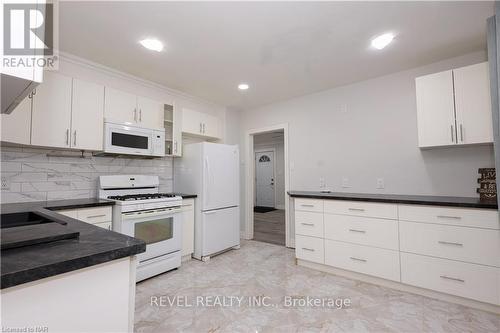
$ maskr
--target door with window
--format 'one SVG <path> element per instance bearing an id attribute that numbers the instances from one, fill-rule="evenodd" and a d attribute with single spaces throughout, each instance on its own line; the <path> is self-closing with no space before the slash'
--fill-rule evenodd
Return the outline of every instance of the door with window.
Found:
<path id="1" fill-rule="evenodd" d="M 263 151 L 261 152 L 256 152 L 255 157 L 256 197 L 256 206 L 271 207 L 275 207 L 275 186 L 274 163 L 275 163 L 273 151 Z"/>

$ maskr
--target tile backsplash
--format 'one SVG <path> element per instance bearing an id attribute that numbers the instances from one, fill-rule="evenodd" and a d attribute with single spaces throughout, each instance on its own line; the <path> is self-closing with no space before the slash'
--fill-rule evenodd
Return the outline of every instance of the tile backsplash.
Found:
<path id="1" fill-rule="evenodd" d="M 1 174 L 2 180 L 1 203 L 84 198 L 97 197 L 97 180 L 100 175 L 125 174 L 141 174 L 158 175 L 160 179 L 160 192 L 169 192 L 173 190 L 173 177 L 172 169 L 173 159 L 170 157 L 150 159 L 117 157 L 111 156 L 92 156 L 86 152 L 86 158 L 79 157 L 81 153 L 61 150 L 30 148 L 9 147 L 1 146 Z M 53 155 L 71 155 L 62 157 Z"/>

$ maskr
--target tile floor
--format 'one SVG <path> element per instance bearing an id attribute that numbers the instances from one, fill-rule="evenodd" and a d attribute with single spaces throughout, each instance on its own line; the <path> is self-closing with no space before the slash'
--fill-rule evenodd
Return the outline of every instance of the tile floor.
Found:
<path id="1" fill-rule="evenodd" d="M 254 212 L 254 240 L 274 244 L 281 245 L 285 246 L 285 210 L 275 210 L 270 212 L 264 213 L 260 213 Z"/>
<path id="2" fill-rule="evenodd" d="M 234 250 L 213 258 L 207 264 L 194 260 L 186 263 L 178 270 L 145 281 L 137 285 L 135 332 L 475 332 L 500 332 L 500 316 L 403 292 L 356 281 L 294 265 L 294 251 L 280 246 L 253 241 L 244 241 L 240 250 Z M 196 307 L 196 296 L 268 296 L 277 307 L 261 307 L 244 305 L 240 306 Z M 353 304 L 346 309 L 304 307 L 288 308 L 283 302 L 284 296 L 332 298 L 349 298 Z M 169 306 L 166 297 L 164 306 L 151 305 L 151 297 L 168 296 L 175 300 L 172 296 L 186 297 L 191 307 Z"/>

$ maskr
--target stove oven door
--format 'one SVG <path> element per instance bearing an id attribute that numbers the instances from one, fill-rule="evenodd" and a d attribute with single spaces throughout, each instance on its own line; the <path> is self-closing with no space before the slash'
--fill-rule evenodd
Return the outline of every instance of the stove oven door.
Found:
<path id="1" fill-rule="evenodd" d="M 139 254 L 138 257 L 139 263 L 143 261 L 181 250 L 182 234 L 181 207 L 131 212 L 122 214 L 123 233 L 142 240 L 146 242 L 146 252 Z"/>

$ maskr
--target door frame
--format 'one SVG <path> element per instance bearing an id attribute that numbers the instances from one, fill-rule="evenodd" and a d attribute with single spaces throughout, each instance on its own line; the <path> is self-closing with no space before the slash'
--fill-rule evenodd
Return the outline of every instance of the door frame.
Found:
<path id="1" fill-rule="evenodd" d="M 283 130 L 284 134 L 284 162 L 285 184 L 285 247 L 294 247 L 294 242 L 293 235 L 291 235 L 291 220 L 289 215 L 290 209 L 290 198 L 288 194 L 290 183 L 289 154 L 289 127 L 288 123 L 283 123 L 261 128 L 253 129 L 246 132 L 245 139 L 246 170 L 245 179 L 245 219 L 242 237 L 245 239 L 253 239 L 254 235 L 254 214 L 253 209 L 255 188 L 254 187 L 255 183 L 254 142 L 254 137 L 255 135 Z"/>
<path id="2" fill-rule="evenodd" d="M 266 149 L 264 148 L 260 148 L 258 149 L 254 149 L 254 169 L 257 163 L 256 156 L 257 153 L 269 152 L 273 152 L 273 175 L 274 185 L 273 190 L 274 194 L 274 204 L 273 208 L 276 208 L 277 204 L 276 203 L 277 196 L 276 183 L 276 171 L 277 173 L 276 166 L 276 149 L 274 148 L 270 148 Z M 256 175 L 255 173 L 254 194 L 255 201 L 254 202 L 254 207 L 257 203 L 257 191 L 256 186 L 257 180 Z"/>

